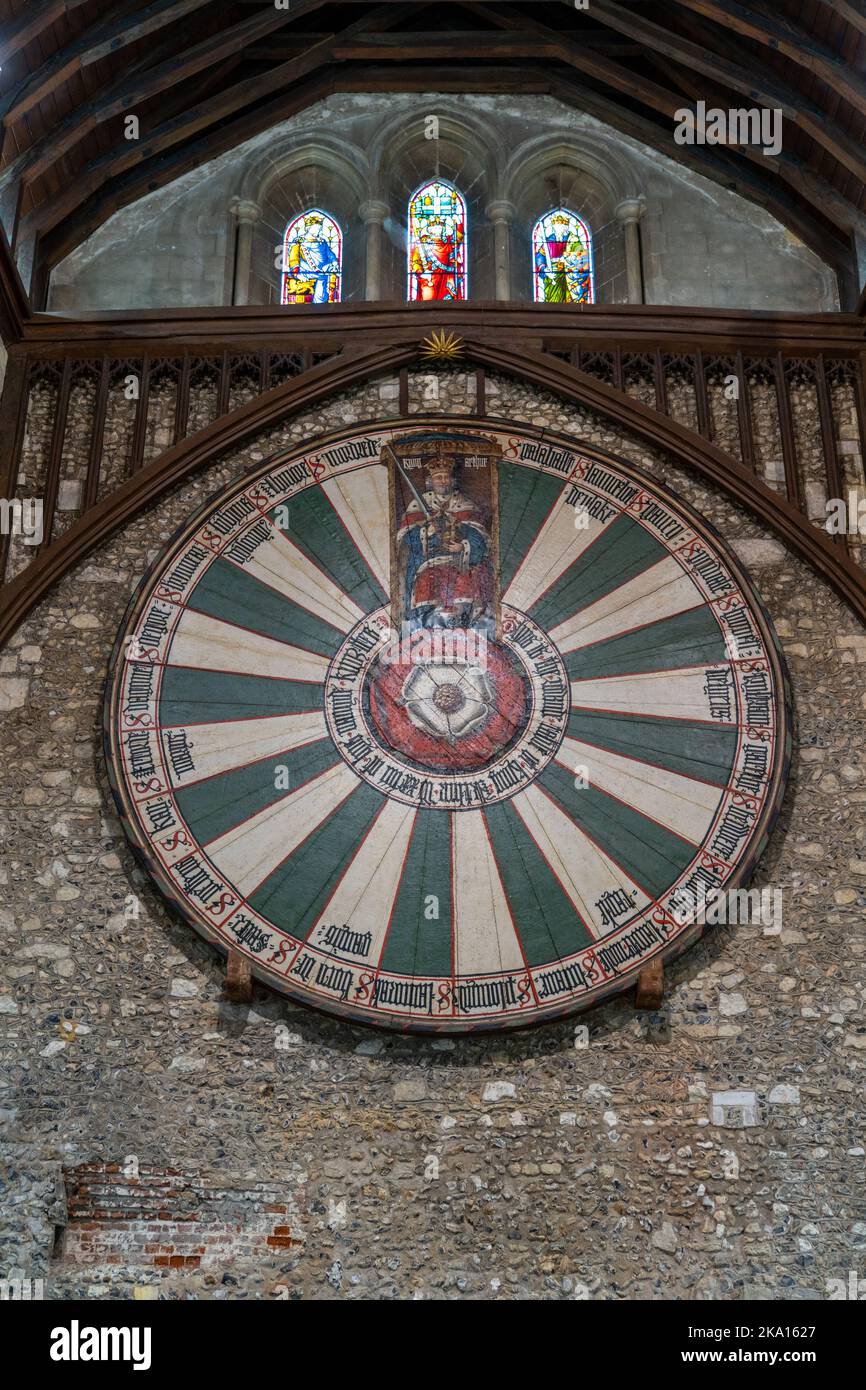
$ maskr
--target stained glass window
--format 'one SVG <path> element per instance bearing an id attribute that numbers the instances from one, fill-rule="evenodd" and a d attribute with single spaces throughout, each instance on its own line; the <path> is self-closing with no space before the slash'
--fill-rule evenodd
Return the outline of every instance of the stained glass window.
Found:
<path id="1" fill-rule="evenodd" d="M 337 222 L 322 210 L 314 208 L 296 217 L 287 227 L 284 240 L 282 272 L 281 303 L 286 304 L 314 303 L 319 304 L 339 302 L 341 298 L 342 260 L 342 232 Z"/>
<path id="2" fill-rule="evenodd" d="M 418 189 L 409 201 L 408 230 L 408 301 L 461 301 L 467 299 L 466 252 L 466 208 L 463 198 L 450 184 L 436 180 Z"/>
<path id="3" fill-rule="evenodd" d="M 534 297 L 536 302 L 567 303 L 592 303 L 594 299 L 594 286 L 591 233 L 583 221 L 567 208 L 556 208 L 538 219 L 533 231 Z"/>

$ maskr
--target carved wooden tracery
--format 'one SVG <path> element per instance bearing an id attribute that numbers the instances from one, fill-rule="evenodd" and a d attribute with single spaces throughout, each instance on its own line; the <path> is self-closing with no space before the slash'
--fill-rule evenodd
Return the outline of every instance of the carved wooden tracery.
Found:
<path id="1" fill-rule="evenodd" d="M 685 322 L 703 326 L 703 347 L 674 343 L 648 352 L 645 338 L 670 336 L 670 311 L 621 318 L 620 335 L 628 347 L 597 345 L 585 316 L 572 316 L 554 341 L 539 331 L 550 323 L 547 311 L 488 307 L 480 315 L 464 307 L 421 316 L 459 327 L 463 319 L 474 320 L 465 344 L 465 362 L 476 371 L 477 413 L 484 415 L 484 371 L 501 371 L 598 412 L 706 476 L 772 528 L 828 580 L 866 620 L 866 577 L 858 538 L 831 537 L 805 510 L 811 483 L 820 482 L 827 497 L 838 497 L 844 480 L 835 441 L 854 432 L 860 463 L 848 463 L 862 477 L 866 420 L 858 320 L 818 330 L 819 317 L 796 323 L 744 316 L 739 322 L 754 335 L 732 351 L 726 319 L 677 311 L 677 333 L 682 341 Z M 344 333 L 345 350 L 329 352 L 322 334 L 295 349 L 266 347 L 256 334 L 219 352 L 198 350 L 188 340 L 214 316 L 195 316 L 186 321 L 186 341 L 164 341 L 156 321 L 148 325 L 156 337 L 119 352 L 111 340 L 89 358 L 81 341 L 36 344 L 32 339 L 12 358 L 11 381 L 22 384 L 16 403 L 7 389 L 2 467 L 10 498 L 35 485 L 29 474 L 16 488 L 29 409 L 41 400 L 45 469 L 41 482 L 50 527 L 70 428 L 70 394 L 76 380 L 91 380 L 89 435 L 79 509 L 72 523 L 47 533 L 37 557 L 7 570 L 0 596 L 0 640 L 5 641 L 47 589 L 109 535 L 175 484 L 257 433 L 328 396 L 385 373 L 408 373 L 418 361 L 418 309 L 378 311 L 373 322 Z M 767 406 L 782 455 L 778 476 L 768 475 L 755 455 L 752 411 L 758 380 L 769 394 Z M 801 417 L 791 406 L 791 392 L 812 392 L 818 409 L 813 421 L 824 450 L 825 475 L 818 481 L 810 475 Z M 174 391 L 174 442 L 157 453 L 150 412 L 155 390 Z M 107 413 L 122 412 L 128 449 L 112 477 L 106 477 L 102 443 Z M 719 447 L 719 414 L 711 409 L 713 391 L 728 412 L 725 428 L 735 430 L 734 448 Z M 766 351 L 769 326 L 788 329 L 788 348 L 778 354 Z M 719 383 L 730 376 L 747 388 L 737 399 L 724 401 Z M 129 381 L 137 382 L 137 397 L 126 400 Z M 686 411 L 676 392 L 690 393 Z M 190 401 L 201 392 L 193 415 Z M 58 329 L 44 324 L 47 337 Z"/>

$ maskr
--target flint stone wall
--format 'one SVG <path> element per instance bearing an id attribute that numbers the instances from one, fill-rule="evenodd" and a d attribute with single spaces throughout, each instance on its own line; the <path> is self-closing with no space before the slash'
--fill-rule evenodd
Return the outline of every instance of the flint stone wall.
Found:
<path id="1" fill-rule="evenodd" d="M 866 1275 L 866 1193 L 862 1098 L 866 1052 L 866 681 L 866 632 L 829 588 L 760 525 L 714 489 L 602 419 L 506 378 L 487 378 L 489 414 L 556 428 L 628 458 L 674 488 L 714 523 L 750 568 L 788 655 L 795 702 L 795 751 L 785 808 L 754 885 L 783 890 L 782 926 L 748 923 L 714 930 L 668 970 L 664 1003 L 657 1015 L 637 1014 L 627 995 L 570 1021 L 511 1036 L 440 1040 L 378 1033 L 337 1022 L 257 990 L 250 1008 L 225 1001 L 223 960 L 170 914 L 137 868 L 112 809 L 101 752 L 101 699 L 108 656 L 132 588 L 170 534 L 202 502 L 255 461 L 341 426 L 397 414 L 397 379 L 378 380 L 287 421 L 175 490 L 61 581 L 0 656 L 4 762 L 0 787 L 0 1013 L 6 1216 L 0 1231 L 0 1274 L 44 1279 L 46 1296 L 403 1298 L 826 1298 L 830 1280 Z M 116 1172 L 132 1158 L 147 1182 L 170 1170 L 185 1191 L 243 1192 L 247 1236 L 221 1254 L 209 1241 L 226 1232 L 210 1219 L 185 1255 L 167 1239 L 169 1265 L 155 1263 L 128 1188 L 85 1240 L 74 1199 L 82 1164 Z M 411 410 L 468 412 L 474 401 L 474 378 L 458 370 L 411 375 Z M 177 1224 L 188 1208 L 168 1203 L 165 1220 Z M 290 1244 L 266 1244 L 280 1224 Z"/>

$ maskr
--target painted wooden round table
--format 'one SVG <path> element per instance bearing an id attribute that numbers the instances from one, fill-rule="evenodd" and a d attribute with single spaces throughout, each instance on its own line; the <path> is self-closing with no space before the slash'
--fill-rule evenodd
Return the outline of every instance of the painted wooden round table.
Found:
<path id="1" fill-rule="evenodd" d="M 785 672 L 771 626 L 742 568 L 700 516 L 632 466 L 539 428 L 484 419 L 417 418 L 355 428 L 263 465 L 205 506 L 170 542 L 130 604 L 113 655 L 105 706 L 105 743 L 113 789 L 128 836 L 161 891 L 193 927 L 220 948 L 245 954 L 256 977 L 297 1000 L 350 1019 L 416 1031 L 507 1029 L 577 1011 L 632 983 L 650 960 L 673 956 L 701 933 L 704 897 L 746 884 L 779 811 L 790 754 Z"/>

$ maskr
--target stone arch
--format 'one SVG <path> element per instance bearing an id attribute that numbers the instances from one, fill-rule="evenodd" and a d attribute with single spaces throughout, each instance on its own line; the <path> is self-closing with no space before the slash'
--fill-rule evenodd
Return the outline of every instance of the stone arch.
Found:
<path id="1" fill-rule="evenodd" d="M 289 221 L 313 206 L 322 208 L 339 223 L 343 233 L 343 301 L 364 299 L 365 229 L 359 210 L 369 186 L 368 160 L 362 148 L 317 133 L 314 139 L 305 132 L 282 141 L 275 149 L 260 153 L 245 170 L 234 209 L 239 221 L 247 214 L 252 221 L 246 298 L 242 295 L 235 302 L 262 304 L 279 303 L 280 276 L 275 262 Z M 236 279 L 244 280 L 244 267 L 238 264 Z"/>
<path id="2" fill-rule="evenodd" d="M 522 197 L 519 185 L 524 185 L 538 175 L 561 163 L 583 173 L 604 191 L 612 205 L 626 199 L 640 197 L 642 190 L 636 164 L 630 159 L 621 139 L 614 139 L 602 127 L 590 132 L 569 131 L 566 135 L 560 132 L 554 141 L 545 136 L 538 136 L 517 146 L 510 156 L 502 172 L 500 196 L 516 203 Z"/>
<path id="3" fill-rule="evenodd" d="M 624 302 L 629 299 L 625 236 L 618 209 L 630 206 L 640 210 L 641 188 L 637 173 L 621 143 L 613 142 L 600 130 L 597 135 L 576 134 L 550 141 L 540 136 L 516 148 L 503 171 L 502 198 L 513 210 L 511 245 L 511 288 L 513 299 L 532 299 L 531 234 L 538 217 L 555 206 L 566 206 L 588 224 L 593 240 L 597 300 L 601 302 Z"/>
<path id="4" fill-rule="evenodd" d="M 470 296 L 474 299 L 494 298 L 493 236 L 486 210 L 499 182 L 498 155 L 482 120 L 474 113 L 452 110 L 437 103 L 437 110 L 430 112 L 428 103 L 419 102 L 415 113 L 408 120 L 405 112 L 381 123 L 370 150 L 374 195 L 387 210 L 383 230 L 381 279 L 384 299 L 404 299 L 406 282 L 406 227 L 409 196 L 435 175 L 454 185 L 466 203 L 468 216 Z M 433 117 L 438 123 L 438 140 L 425 136 L 425 123 Z"/>

